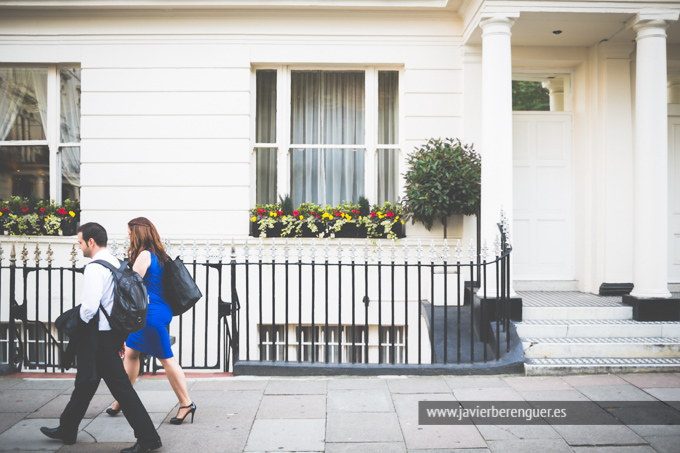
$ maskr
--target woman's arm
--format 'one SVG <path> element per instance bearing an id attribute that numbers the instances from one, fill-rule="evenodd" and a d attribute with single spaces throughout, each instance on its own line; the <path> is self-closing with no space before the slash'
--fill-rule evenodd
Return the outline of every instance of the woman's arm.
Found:
<path id="1" fill-rule="evenodd" d="M 135 261 L 133 265 L 133 270 L 137 272 L 142 278 L 144 277 L 151 264 L 151 256 L 150 251 L 146 250 L 141 252 Z"/>

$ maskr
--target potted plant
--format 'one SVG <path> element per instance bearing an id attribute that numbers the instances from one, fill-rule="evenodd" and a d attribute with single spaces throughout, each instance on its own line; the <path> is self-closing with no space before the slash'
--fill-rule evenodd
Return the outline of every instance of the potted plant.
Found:
<path id="1" fill-rule="evenodd" d="M 481 193 L 481 158 L 471 145 L 462 144 L 459 139 L 430 139 L 426 144 L 416 149 L 408 157 L 409 170 L 405 173 L 405 196 L 403 202 L 406 216 L 413 222 L 420 221 L 429 231 L 437 220 L 441 221 L 444 227 L 444 237 L 447 238 L 447 223 L 449 216 L 454 214 L 475 215 L 479 213 Z"/>
<path id="2" fill-rule="evenodd" d="M 257 205 L 254 208 L 250 210 L 251 216 L 251 236 L 256 237 L 280 237 L 282 228 L 280 220 L 283 214 L 280 203 L 273 203 L 275 204 Z"/>
<path id="3" fill-rule="evenodd" d="M 367 237 L 396 239 L 405 237 L 404 225 L 405 221 L 403 207 L 399 204 L 386 202 L 382 205 L 374 205 L 369 215 L 365 217 L 363 222 L 367 229 Z"/>

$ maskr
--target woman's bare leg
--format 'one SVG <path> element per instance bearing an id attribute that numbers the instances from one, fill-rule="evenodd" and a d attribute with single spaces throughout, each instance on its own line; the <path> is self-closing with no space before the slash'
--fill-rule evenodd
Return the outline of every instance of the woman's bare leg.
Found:
<path id="1" fill-rule="evenodd" d="M 166 359 L 160 359 L 160 361 L 165 370 L 169 382 L 178 399 L 181 406 L 189 406 L 192 402 L 189 396 L 185 376 L 181 367 L 174 357 L 171 357 Z M 177 417 L 182 418 L 190 409 L 180 409 L 178 412 Z"/>
<path id="2" fill-rule="evenodd" d="M 134 385 L 139 374 L 140 363 L 139 358 L 141 352 L 136 350 L 129 347 L 125 346 L 125 355 L 123 361 L 124 367 L 130 381 L 132 385 Z M 112 406 L 112 410 L 118 410 L 119 406 L 117 401 L 115 401 Z"/>

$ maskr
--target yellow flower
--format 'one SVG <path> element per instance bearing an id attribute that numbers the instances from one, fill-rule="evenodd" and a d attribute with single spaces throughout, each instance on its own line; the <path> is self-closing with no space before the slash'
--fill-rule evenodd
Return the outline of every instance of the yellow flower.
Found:
<path id="1" fill-rule="evenodd" d="M 1 213 L 0 211 L 0 218 L 3 214 L 2 211 Z"/>
<path id="2" fill-rule="evenodd" d="M 300 215 L 299 218 L 300 219 L 302 220 L 303 219 L 303 215 Z"/>
<path id="3" fill-rule="evenodd" d="M 76 214 L 72 211 L 69 211 L 69 214 L 71 217 L 75 217 Z"/>
<path id="4" fill-rule="evenodd" d="M 399 218 L 399 216 L 396 216 L 395 220 L 398 220 Z"/>
<path id="5" fill-rule="evenodd" d="M 274 212 L 270 212 L 270 217 L 276 217 L 276 213 Z"/>
<path id="6" fill-rule="evenodd" d="M 257 218 L 254 216 L 250 219 L 251 221 L 252 222 L 256 222 Z"/>
<path id="7" fill-rule="evenodd" d="M 401 223 L 403 226 L 405 222 L 403 221 L 401 221 Z"/>

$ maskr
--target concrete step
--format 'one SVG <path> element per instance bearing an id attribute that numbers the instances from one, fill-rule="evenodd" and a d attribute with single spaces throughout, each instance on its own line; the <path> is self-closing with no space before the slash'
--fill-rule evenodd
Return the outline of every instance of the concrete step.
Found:
<path id="1" fill-rule="evenodd" d="M 522 337 L 522 343 L 526 358 L 649 358 L 656 357 L 675 358 L 680 357 L 680 337 L 638 337 L 624 338 L 620 337 L 608 338 L 597 337 L 545 338 Z"/>
<path id="2" fill-rule="evenodd" d="M 624 319 L 632 319 L 633 312 L 631 306 L 538 306 L 528 306 L 524 305 L 522 311 L 522 320 L 554 320 L 577 319 L 615 319 L 619 320 Z"/>
<path id="3" fill-rule="evenodd" d="M 530 358 L 525 360 L 525 374 L 531 376 L 554 376 L 575 374 L 631 373 L 636 372 L 680 372 L 680 358 L 548 358 Z"/>
<path id="4" fill-rule="evenodd" d="M 626 319 L 533 319 L 516 323 L 517 332 L 520 337 L 540 338 L 545 337 L 613 337 L 680 337 L 680 322 L 642 322 Z"/>

